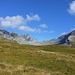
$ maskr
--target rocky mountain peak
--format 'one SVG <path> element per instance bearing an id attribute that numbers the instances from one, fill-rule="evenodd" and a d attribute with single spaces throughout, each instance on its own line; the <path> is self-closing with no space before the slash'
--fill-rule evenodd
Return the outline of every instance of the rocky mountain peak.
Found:
<path id="1" fill-rule="evenodd" d="M 5 38 L 11 40 L 13 40 L 19 43 L 20 44 L 28 44 L 35 45 L 39 45 L 39 44 L 38 40 L 37 40 L 33 38 L 31 38 L 29 34 L 23 35 L 18 35 L 18 34 L 14 32 L 10 33 L 7 31 L 3 29 L 0 29 L 0 36 L 1 38 Z"/>
<path id="2" fill-rule="evenodd" d="M 74 29 L 71 33 L 71 35 L 74 35 L 75 37 L 75 31 Z"/>
<path id="3" fill-rule="evenodd" d="M 3 29 L 0 29 L 0 34 L 11 34 L 9 32 Z"/>
<path id="4" fill-rule="evenodd" d="M 13 37 L 19 36 L 18 35 L 18 34 L 14 32 L 13 31 L 10 35 Z"/>
<path id="5" fill-rule="evenodd" d="M 47 45 L 47 44 L 50 45 L 50 44 L 62 44 L 62 45 L 71 45 L 70 41 L 73 41 L 73 39 L 75 38 L 75 30 L 72 31 L 66 34 L 62 35 L 56 39 L 53 39 L 48 41 L 41 42 Z M 75 40 L 74 41 L 75 41 Z"/>
<path id="6" fill-rule="evenodd" d="M 31 39 L 30 35 L 29 34 L 25 34 L 27 35 L 25 36 L 28 41 Z"/>

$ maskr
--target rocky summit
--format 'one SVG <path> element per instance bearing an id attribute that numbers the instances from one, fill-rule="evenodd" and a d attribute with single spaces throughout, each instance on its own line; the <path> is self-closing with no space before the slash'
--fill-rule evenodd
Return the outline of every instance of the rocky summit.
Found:
<path id="1" fill-rule="evenodd" d="M 62 35 L 56 39 L 53 39 L 48 41 L 44 41 L 41 43 L 47 45 L 54 44 L 58 44 L 71 46 L 71 42 L 74 42 L 75 40 L 75 30 L 72 31 L 66 34 Z"/>
<path id="2" fill-rule="evenodd" d="M 3 29 L 0 29 L 0 38 L 4 38 L 15 41 L 20 44 L 24 44 L 37 45 L 41 45 L 39 43 L 36 39 L 32 38 L 31 38 L 29 34 L 24 35 L 20 35 L 14 32 L 11 33 Z"/>

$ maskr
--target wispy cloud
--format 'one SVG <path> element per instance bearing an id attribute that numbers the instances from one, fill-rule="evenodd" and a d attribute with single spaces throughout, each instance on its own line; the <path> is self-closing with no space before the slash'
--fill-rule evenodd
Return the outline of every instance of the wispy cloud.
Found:
<path id="1" fill-rule="evenodd" d="M 41 24 L 40 27 L 43 28 L 47 28 L 49 27 L 45 24 Z"/>
<path id="2" fill-rule="evenodd" d="M 36 28 L 32 28 L 28 26 L 20 26 L 19 29 L 22 30 L 29 32 L 35 32 L 36 30 Z"/>
<path id="3" fill-rule="evenodd" d="M 35 33 L 41 33 L 43 31 L 39 28 L 36 28 Z"/>
<path id="4" fill-rule="evenodd" d="M 40 27 L 34 26 L 33 28 L 31 24 L 31 26 L 29 25 L 27 25 L 33 21 L 35 21 L 39 22 L 40 20 L 40 18 L 38 14 L 33 15 L 33 14 L 29 15 L 26 15 L 26 18 L 24 18 L 24 17 L 19 15 L 15 16 L 7 16 L 4 18 L 5 17 L 0 17 L 0 26 L 6 28 L 14 28 L 27 32 L 41 33 L 49 33 L 49 31 L 47 30 L 44 29 L 49 27 L 45 24 L 42 24 L 38 26 Z"/>
<path id="5" fill-rule="evenodd" d="M 11 16 L 13 17 L 8 16 L 4 17 L 6 18 L 0 17 L 0 22 L 1 26 L 5 27 L 9 27 L 14 28 L 22 24 L 24 24 L 24 18 L 22 16 L 19 15 L 15 16 Z"/>
<path id="6" fill-rule="evenodd" d="M 40 21 L 40 18 L 38 14 L 34 15 L 25 15 L 27 16 L 26 20 L 29 21 Z"/>
<path id="7" fill-rule="evenodd" d="M 73 2 L 69 4 L 70 8 L 69 6 L 68 12 L 72 15 L 75 15 L 75 1 L 71 1 Z"/>
<path id="8" fill-rule="evenodd" d="M 0 18 L 0 25 L 3 27 L 13 28 L 17 28 L 21 30 L 24 30 L 30 32 L 36 32 L 34 31 L 38 32 L 38 28 L 36 31 L 36 28 L 32 28 L 29 26 L 28 25 L 29 22 L 32 21 L 40 21 L 40 18 L 38 14 L 34 14 L 36 15 L 26 15 L 26 18 L 24 18 L 24 17 L 19 15 L 15 16 L 6 16 L 5 18 L 1 17 Z"/>
<path id="9" fill-rule="evenodd" d="M 54 31 L 52 30 L 50 31 L 48 32 L 50 33 L 54 33 Z"/>

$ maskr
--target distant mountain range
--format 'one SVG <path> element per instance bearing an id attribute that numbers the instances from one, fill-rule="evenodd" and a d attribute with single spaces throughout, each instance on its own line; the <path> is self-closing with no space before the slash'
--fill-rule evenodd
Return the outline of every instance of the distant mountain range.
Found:
<path id="1" fill-rule="evenodd" d="M 38 40 L 34 38 L 31 38 L 29 34 L 24 35 L 20 35 L 14 32 L 11 33 L 3 29 L 0 29 L 0 38 L 4 38 L 15 41 L 20 44 L 24 44 L 37 45 L 47 45 L 56 44 L 69 45 L 70 46 L 72 41 L 75 41 L 75 30 L 72 31 L 64 35 L 62 35 L 56 39 L 53 39 L 48 41 L 44 41 L 40 43 L 39 41 L 38 43 Z"/>

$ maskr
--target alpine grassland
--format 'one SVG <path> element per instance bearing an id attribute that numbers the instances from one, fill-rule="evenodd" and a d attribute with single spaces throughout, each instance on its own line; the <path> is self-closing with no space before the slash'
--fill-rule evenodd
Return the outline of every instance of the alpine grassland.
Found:
<path id="1" fill-rule="evenodd" d="M 75 75 L 75 48 L 73 48 L 69 46 L 56 45 L 40 46 L 25 45 L 21 45 L 13 41 L 8 40 L 4 39 L 0 39 L 0 75 Z"/>

